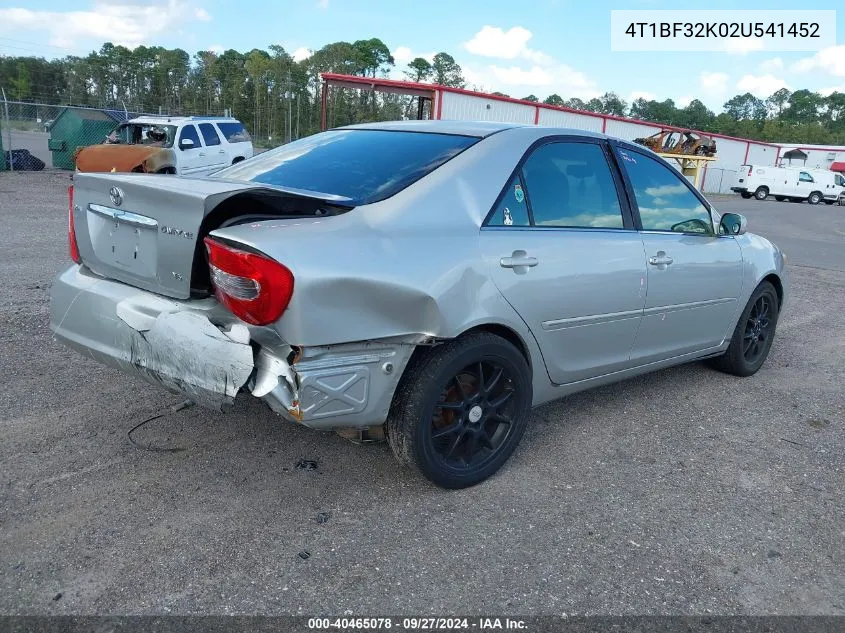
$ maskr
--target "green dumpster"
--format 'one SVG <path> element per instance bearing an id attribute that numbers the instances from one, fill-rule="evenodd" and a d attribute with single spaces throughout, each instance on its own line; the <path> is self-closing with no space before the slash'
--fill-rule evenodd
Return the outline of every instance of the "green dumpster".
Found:
<path id="1" fill-rule="evenodd" d="M 75 169 L 74 156 L 77 148 L 102 143 L 107 135 L 115 128 L 124 117 L 121 111 L 118 116 L 109 111 L 68 107 L 63 109 L 50 126 L 50 137 L 48 141 L 48 148 L 53 154 L 53 167 L 71 170 Z"/>

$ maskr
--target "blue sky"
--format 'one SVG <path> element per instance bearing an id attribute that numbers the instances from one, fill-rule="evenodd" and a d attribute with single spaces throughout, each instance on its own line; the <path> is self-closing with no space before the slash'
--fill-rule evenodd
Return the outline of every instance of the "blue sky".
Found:
<path id="1" fill-rule="evenodd" d="M 609 40 L 610 9 L 798 9 L 795 1 L 711 0 L 706 3 L 665 2 L 660 0 L 597 1 L 569 0 L 464 0 L 412 2 L 377 0 L 79 0 L 71 3 L 54 0 L 0 0 L 0 54 L 56 56 L 86 53 L 108 40 L 132 46 L 142 43 L 184 48 L 189 51 L 263 48 L 276 43 L 301 57 L 331 41 L 381 37 L 397 59 L 396 78 L 409 58 L 447 51 L 461 64 L 472 87 L 502 91 L 518 98 L 533 93 L 542 99 L 552 93 L 585 99 L 613 90 L 629 102 L 639 96 L 685 102 L 697 97 L 718 111 L 726 98 L 747 91 L 764 98 L 779 88 L 845 91 L 845 33 L 845 11 L 840 12 L 837 28 L 837 45 L 818 52 L 689 53 L 611 52 Z M 840 2 L 804 0 L 800 9 L 835 9 Z"/>

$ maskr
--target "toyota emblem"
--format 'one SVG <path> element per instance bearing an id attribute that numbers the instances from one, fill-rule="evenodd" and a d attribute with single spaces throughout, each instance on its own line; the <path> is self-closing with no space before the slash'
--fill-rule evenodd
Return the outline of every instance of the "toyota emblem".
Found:
<path id="1" fill-rule="evenodd" d="M 114 186 L 110 188 L 109 193 L 112 203 L 116 206 L 120 206 L 123 201 L 123 193 L 120 188 Z"/>

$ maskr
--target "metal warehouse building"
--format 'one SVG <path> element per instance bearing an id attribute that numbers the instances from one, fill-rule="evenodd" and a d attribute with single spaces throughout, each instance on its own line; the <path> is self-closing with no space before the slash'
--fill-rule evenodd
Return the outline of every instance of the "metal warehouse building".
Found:
<path id="1" fill-rule="evenodd" d="M 436 119 L 497 121 L 563 127 L 599 132 L 629 140 L 657 133 L 661 128 L 682 129 L 677 127 L 610 115 L 600 114 L 445 86 L 329 73 L 323 73 L 323 93 L 322 124 L 325 130 L 328 92 L 330 86 L 419 97 L 417 118 Z M 845 148 L 828 148 L 813 146 L 789 146 L 733 137 L 702 131 L 718 140 L 717 160 L 706 165 L 701 189 L 707 193 L 728 193 L 740 165 L 749 163 L 766 165 L 789 164 L 781 155 L 786 147 L 798 149 L 806 155 L 806 167 L 835 168 L 838 161 L 845 161 Z M 791 164 L 797 165 L 801 162 L 793 158 Z"/>

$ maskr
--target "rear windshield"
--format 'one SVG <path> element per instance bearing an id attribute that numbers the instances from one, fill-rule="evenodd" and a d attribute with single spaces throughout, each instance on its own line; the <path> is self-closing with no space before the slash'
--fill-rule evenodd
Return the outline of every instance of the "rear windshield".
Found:
<path id="1" fill-rule="evenodd" d="M 307 137 L 264 153 L 215 173 L 214 177 L 262 183 L 348 197 L 357 205 L 371 203 L 388 198 L 410 185 L 479 140 L 474 137 L 426 133 L 372 130 L 333 130 Z"/>

